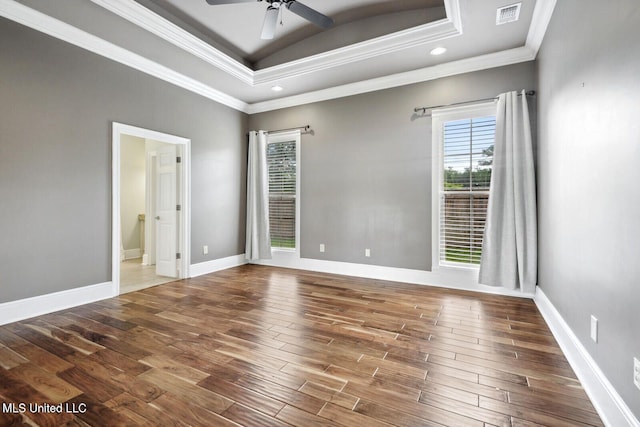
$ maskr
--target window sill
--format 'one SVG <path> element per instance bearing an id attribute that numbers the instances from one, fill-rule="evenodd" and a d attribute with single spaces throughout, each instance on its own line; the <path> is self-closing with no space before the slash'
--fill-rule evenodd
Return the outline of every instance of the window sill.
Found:
<path id="1" fill-rule="evenodd" d="M 458 271 L 465 272 L 463 271 L 475 272 L 479 271 L 479 264 L 469 264 L 447 263 L 443 264 L 437 264 L 433 270 L 448 271 Z"/>
<path id="2" fill-rule="evenodd" d="M 272 247 L 271 250 L 272 254 L 275 253 L 285 253 L 283 254 L 290 253 L 296 253 L 296 249 L 294 248 L 284 248 Z"/>

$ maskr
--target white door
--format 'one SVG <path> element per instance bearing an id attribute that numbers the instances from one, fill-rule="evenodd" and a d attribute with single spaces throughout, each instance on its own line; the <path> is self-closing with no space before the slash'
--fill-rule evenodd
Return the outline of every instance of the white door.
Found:
<path id="1" fill-rule="evenodd" d="M 176 145 L 167 143 L 157 150 L 156 187 L 156 215 L 155 219 L 156 225 L 156 274 L 162 276 L 177 277 L 176 251 L 177 247 L 177 174 Z"/>

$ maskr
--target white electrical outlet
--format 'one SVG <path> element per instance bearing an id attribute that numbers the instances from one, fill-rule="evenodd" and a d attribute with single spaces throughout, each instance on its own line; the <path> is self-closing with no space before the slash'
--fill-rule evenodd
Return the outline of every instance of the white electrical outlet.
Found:
<path id="1" fill-rule="evenodd" d="M 637 388 L 640 389 L 640 361 L 639 359 L 634 357 L 634 383 Z"/>
<path id="2" fill-rule="evenodd" d="M 319 247 L 319 251 L 322 253 L 326 252 L 325 251 L 325 246 L 324 244 L 320 244 Z"/>
<path id="3" fill-rule="evenodd" d="M 203 254 L 206 255 L 208 254 L 208 245 L 204 245 L 203 248 Z"/>
<path id="4" fill-rule="evenodd" d="M 590 335 L 592 340 L 597 343 L 598 339 L 598 320 L 595 316 L 591 315 L 591 324 Z"/>
<path id="5" fill-rule="evenodd" d="M 370 249 L 368 248 L 366 249 L 365 250 L 365 257 L 370 257 Z"/>

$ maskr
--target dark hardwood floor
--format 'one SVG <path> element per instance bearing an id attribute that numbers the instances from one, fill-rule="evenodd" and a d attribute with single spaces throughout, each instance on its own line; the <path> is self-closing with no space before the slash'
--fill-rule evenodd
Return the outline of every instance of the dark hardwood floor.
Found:
<path id="1" fill-rule="evenodd" d="M 358 426 L 599 426 L 603 425 L 533 302 L 529 300 L 316 273 L 248 265 L 192 279 L 162 285 L 115 298 L 0 327 L 0 425 L 80 426 L 131 425 Z"/>

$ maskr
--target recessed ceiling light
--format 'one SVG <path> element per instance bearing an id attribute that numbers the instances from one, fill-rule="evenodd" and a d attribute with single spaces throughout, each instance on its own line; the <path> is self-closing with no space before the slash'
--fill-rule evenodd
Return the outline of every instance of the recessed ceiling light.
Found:
<path id="1" fill-rule="evenodd" d="M 430 51 L 430 54 L 435 56 L 443 54 L 448 50 L 444 47 L 437 47 Z"/>
<path id="2" fill-rule="evenodd" d="M 283 90 L 284 89 L 283 87 L 279 85 L 276 85 L 271 88 L 272 91 L 279 92 Z"/>

